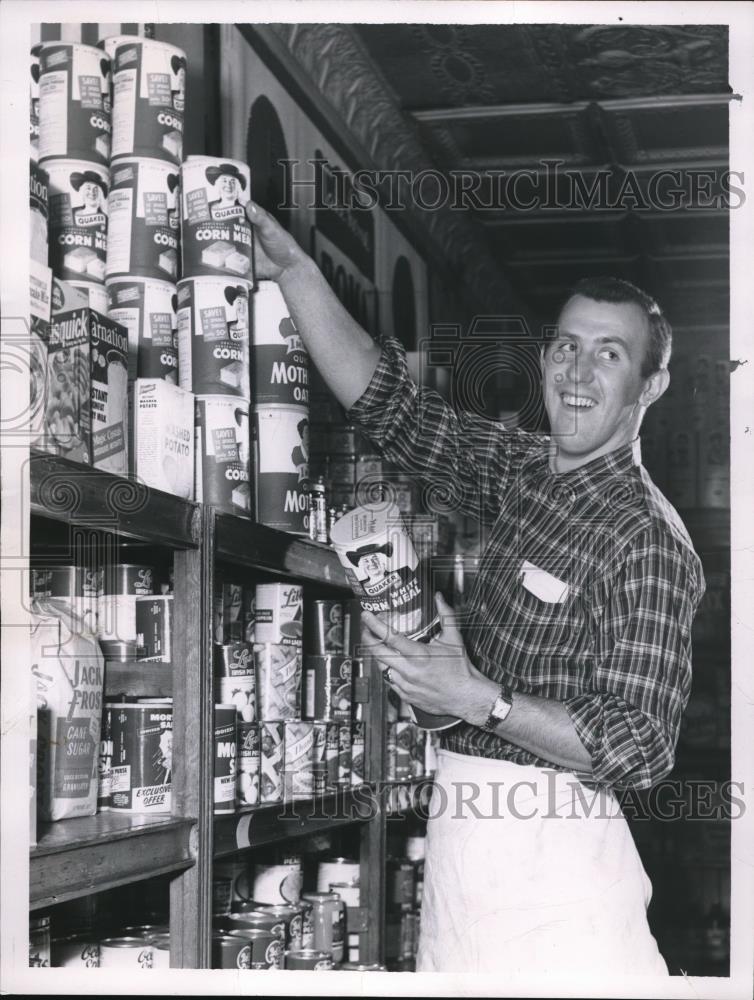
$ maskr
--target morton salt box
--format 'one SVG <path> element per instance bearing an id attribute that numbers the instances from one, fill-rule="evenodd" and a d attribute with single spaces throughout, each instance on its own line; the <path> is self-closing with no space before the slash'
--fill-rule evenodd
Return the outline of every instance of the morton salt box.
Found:
<path id="1" fill-rule="evenodd" d="M 42 400 L 41 431 L 35 446 L 48 452 L 114 473 L 127 473 L 127 382 L 128 336 L 126 328 L 89 307 L 88 298 L 69 284 L 53 279 L 51 320 L 48 328 L 43 327 L 38 331 L 39 353 L 43 361 L 32 375 L 43 384 L 32 386 L 32 394 Z"/>

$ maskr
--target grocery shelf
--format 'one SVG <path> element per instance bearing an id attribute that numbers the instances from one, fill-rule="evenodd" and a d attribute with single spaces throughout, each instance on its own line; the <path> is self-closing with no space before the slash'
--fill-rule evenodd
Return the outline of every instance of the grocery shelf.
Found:
<path id="1" fill-rule="evenodd" d="M 167 493 L 148 488 L 136 479 L 119 476 L 42 452 L 32 451 L 30 461 L 30 509 L 32 515 L 86 526 L 92 529 L 111 532 L 140 541 L 175 548 L 193 548 L 201 544 L 201 521 L 200 506 Z"/>
<path id="2" fill-rule="evenodd" d="M 319 798 L 250 807 L 245 810 L 214 817 L 214 857 L 220 857 L 251 847 L 256 847 L 352 824 L 367 822 L 375 817 L 378 805 L 371 787 L 365 784 L 350 790 L 341 791 Z"/>
<path id="3" fill-rule="evenodd" d="M 39 824 L 37 845 L 30 851 L 30 909 L 36 909 L 131 882 L 189 868 L 194 864 L 190 840 L 194 820 L 175 818 L 167 815 L 153 816 L 123 814 L 111 811 L 93 816 Z"/>
<path id="4" fill-rule="evenodd" d="M 335 551 L 327 545 L 258 524 L 244 518 L 226 514 L 217 514 L 215 529 L 215 554 L 217 558 L 238 565 L 255 568 L 305 581 L 311 581 L 350 591 L 343 569 Z"/>

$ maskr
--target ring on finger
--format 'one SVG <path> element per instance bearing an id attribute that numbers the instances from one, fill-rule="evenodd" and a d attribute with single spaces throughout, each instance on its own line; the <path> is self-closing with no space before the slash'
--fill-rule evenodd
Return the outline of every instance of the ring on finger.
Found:
<path id="1" fill-rule="evenodd" d="M 384 677 L 386 681 L 389 685 L 392 683 L 391 672 L 391 668 L 389 667 L 388 666 L 384 672 Z"/>

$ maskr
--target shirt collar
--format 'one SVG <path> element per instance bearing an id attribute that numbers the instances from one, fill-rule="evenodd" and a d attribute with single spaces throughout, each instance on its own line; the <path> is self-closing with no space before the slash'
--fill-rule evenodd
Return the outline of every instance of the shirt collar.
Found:
<path id="1" fill-rule="evenodd" d="M 572 488 L 578 492 L 580 488 L 592 491 L 599 490 L 600 486 L 617 477 L 625 476 L 634 468 L 641 465 L 641 450 L 640 439 L 638 435 L 634 440 L 575 469 L 560 473 L 552 472 L 549 466 L 549 449 L 544 455 L 544 468 L 540 467 L 540 476 L 544 481 L 557 481 Z"/>

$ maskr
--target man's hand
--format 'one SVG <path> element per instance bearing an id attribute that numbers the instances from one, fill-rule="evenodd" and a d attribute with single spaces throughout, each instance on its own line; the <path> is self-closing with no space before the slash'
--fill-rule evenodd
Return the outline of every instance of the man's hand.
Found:
<path id="1" fill-rule="evenodd" d="M 378 616 L 366 611 L 362 612 L 362 642 L 383 672 L 389 669 L 388 682 L 405 701 L 425 711 L 440 715 L 455 715 L 474 725 L 481 726 L 486 720 L 499 688 L 474 667 L 466 653 L 461 635 L 453 620 L 454 613 L 438 593 L 435 602 L 443 625 L 440 635 L 427 644 L 415 642 L 391 630 L 385 616 Z"/>
<path id="2" fill-rule="evenodd" d="M 311 264 L 311 260 L 294 239 L 280 224 L 274 217 L 254 202 L 249 201 L 246 206 L 246 214 L 255 231 L 254 263 L 257 278 L 273 280 L 279 282 L 285 274 L 293 272 L 296 267 Z"/>

